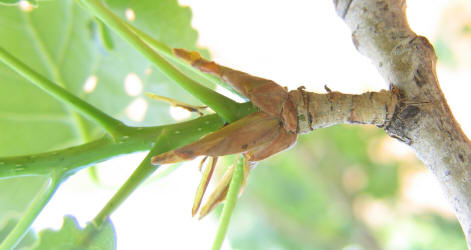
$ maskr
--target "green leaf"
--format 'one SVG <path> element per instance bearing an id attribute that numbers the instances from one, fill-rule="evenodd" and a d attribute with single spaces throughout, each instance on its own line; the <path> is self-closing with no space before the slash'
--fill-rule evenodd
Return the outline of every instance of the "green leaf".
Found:
<path id="1" fill-rule="evenodd" d="M 42 187 L 47 178 L 41 177 L 22 177 L 18 178 L 5 179 L 0 181 L 0 224 L 3 223 L 7 216 L 5 215 L 12 213 L 22 213 L 30 203 L 32 199 Z"/>
<path id="2" fill-rule="evenodd" d="M 26 0 L 0 0 L 0 5 L 15 5 L 20 3 L 18 2 L 24 1 Z M 36 0 L 27 0 L 25 1 L 29 3 L 34 6 L 38 5 Z"/>
<path id="3" fill-rule="evenodd" d="M 20 1 L 18 0 L 0 0 L 0 4 L 11 5 L 16 4 Z"/>
<path id="4" fill-rule="evenodd" d="M 111 249 L 116 249 L 116 240 L 113 226 L 109 220 L 99 228 L 90 223 L 82 230 L 73 216 L 65 216 L 63 224 L 60 230 L 56 231 L 50 229 L 46 229 L 38 233 L 39 239 L 34 249 L 39 250 L 65 250 L 72 249 L 76 250 L 81 249 L 98 249 L 102 250 Z"/>
<path id="5" fill-rule="evenodd" d="M 95 18 L 71 0 L 41 1 L 40 7 L 27 12 L 17 7 L 0 6 L 0 46 L 48 78 L 107 113 L 129 124 L 156 125 L 174 122 L 168 112 L 169 104 L 146 100 L 143 94 L 147 91 L 197 104 L 199 103 L 181 88 L 171 82 L 130 46 L 104 27 L 98 27 L 101 38 L 113 43 L 113 50 L 105 50 L 90 25 Z M 0 131 L 0 156 L 9 156 L 43 152 L 79 144 L 84 141 L 82 131 L 88 131 L 90 135 L 88 139 L 96 138 L 104 132 L 94 124 L 86 121 L 82 122 L 65 106 L 37 88 L 14 72 L 5 65 L 0 63 Z M 190 24 L 191 13 L 188 8 L 178 7 L 177 0 L 158 1 L 166 6 L 165 13 L 180 17 L 174 22 L 168 23 L 167 16 L 156 16 L 148 20 L 138 19 L 140 24 L 146 25 L 148 31 L 158 39 L 169 43 L 169 45 L 196 49 L 197 34 Z M 26 177 L 0 181 L 0 218 L 3 219 L 12 211 L 21 213 L 36 194 L 38 189 L 43 183 L 43 178 Z M 126 114 L 126 108 L 138 99 L 148 104 L 147 112 L 142 122 L 130 119 Z M 125 91 L 124 80 L 129 73 L 133 73 L 139 77 L 142 83 L 142 92 L 136 96 L 130 95 Z M 96 88 L 90 93 L 84 92 L 84 83 L 92 76 L 97 78 Z M 153 1 L 146 6 L 139 1 L 134 1 L 143 8 L 155 8 Z M 168 27 L 173 32 L 161 32 L 157 25 Z M 0 0 L 0 3 L 17 3 L 18 1 Z"/>
<path id="6" fill-rule="evenodd" d="M 5 221 L 1 222 L 0 223 L 0 242 L 1 242 L 7 237 L 10 232 L 15 226 L 19 220 L 18 216 L 13 216 L 13 215 L 6 218 L 5 217 Z M 36 242 L 36 235 L 34 231 L 33 230 L 29 230 L 26 234 L 14 249 L 22 249 L 27 248 L 32 245 Z"/>
<path id="7" fill-rule="evenodd" d="M 125 110 L 130 104 L 138 99 L 149 105 L 142 125 L 156 125 L 174 122 L 168 112 L 169 104 L 146 99 L 143 94 L 147 91 L 198 104 L 195 99 L 165 77 L 137 52 L 113 33 L 109 34 L 108 39 L 112 40 L 115 49 L 107 51 L 97 43 L 89 24 L 94 18 L 72 1 L 41 1 L 41 6 L 29 12 L 23 12 L 18 8 L 0 7 L 0 45 L 34 69 L 109 114 L 130 124 L 138 124 L 127 116 Z M 64 147 L 80 143 L 79 125 L 69 109 L 22 78 L 3 64 L 0 64 L 0 83 L 2 87 L 0 94 L 0 142 L 0 155 L 18 155 Z M 175 0 L 164 0 L 157 4 L 164 6 L 164 10 L 157 8 L 153 2 L 135 1 L 136 21 L 157 38 L 174 46 L 195 49 L 197 34 L 191 27 L 190 22 L 191 14 L 188 8 L 179 7 Z M 124 86 L 124 80 L 129 73 L 133 73 L 139 77 L 142 83 L 143 91 L 136 96 L 127 95 Z M 90 76 L 95 76 L 97 80 L 96 88 L 90 93 L 84 92 L 84 84 Z M 139 9 L 156 10 L 155 16 L 148 19 L 141 18 Z M 87 123 L 84 128 L 92 132 L 92 138 L 102 133 L 94 124 Z M 119 2 L 108 1 L 119 12 Z M 169 15 L 173 15 L 175 21 L 168 22 Z M 132 4 L 125 8 L 134 8 Z"/>
<path id="8" fill-rule="evenodd" d="M 14 227 L 22 216 L 27 208 L 38 192 L 47 180 L 45 177 L 29 176 L 27 177 L 14 178 L 8 179 L 4 179 L 0 181 L 0 242 L 1 244 Z M 15 249 L 21 249 L 22 246 L 30 245 L 34 235 L 30 229 L 19 243 Z"/>
<path id="9" fill-rule="evenodd" d="M 192 28 L 191 23 L 192 14 L 190 8 L 179 6 L 178 2 L 174 0 L 144 1 L 122 0 L 105 0 L 105 2 L 117 15 L 126 21 L 126 13 L 133 12 L 135 17 L 130 23 L 160 41 L 172 48 L 185 48 L 191 50 L 197 50 L 205 56 L 209 56 L 208 51 L 200 49 L 195 45 L 198 37 L 197 31 Z"/>

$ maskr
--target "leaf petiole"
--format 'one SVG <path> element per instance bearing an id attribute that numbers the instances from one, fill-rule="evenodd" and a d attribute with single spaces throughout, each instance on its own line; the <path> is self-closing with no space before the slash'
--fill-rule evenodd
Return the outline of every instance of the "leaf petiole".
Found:
<path id="1" fill-rule="evenodd" d="M 173 53 L 172 49 L 165 44 L 152 37 L 143 31 L 132 25 L 126 22 L 122 22 L 131 30 L 135 33 L 145 42 L 151 47 L 155 50 L 173 63 L 184 68 L 188 70 L 187 72 L 190 78 L 194 79 L 200 82 L 206 86 L 220 85 L 229 90 L 243 99 L 247 100 L 247 98 L 235 90 L 228 84 L 222 81 L 218 78 L 212 75 L 207 74 L 200 71 L 196 69 L 186 62 L 176 57 Z"/>
<path id="2" fill-rule="evenodd" d="M 159 134 L 155 144 L 145 158 L 139 165 L 133 173 L 110 200 L 94 219 L 93 223 L 98 226 L 105 222 L 109 215 L 121 205 L 125 200 L 135 190 L 151 175 L 161 166 L 159 165 L 151 165 L 151 158 L 156 155 L 172 150 L 180 146 L 196 140 L 207 132 L 199 131 L 201 130 L 194 131 L 192 135 L 189 135 L 188 131 L 175 126 L 162 129 L 161 133 Z"/>
<path id="3" fill-rule="evenodd" d="M 122 20 L 107 8 L 104 5 L 100 0 L 77 0 L 85 5 L 87 9 L 94 15 L 101 19 L 105 24 L 121 36 L 125 40 L 141 53 L 157 67 L 168 77 L 188 91 L 197 98 L 207 105 L 228 122 L 232 122 L 240 118 L 237 114 L 240 112 L 240 104 L 212 90 L 201 85 L 197 82 L 186 75 L 181 71 L 170 63 L 146 43 Z"/>
<path id="4" fill-rule="evenodd" d="M 106 220 L 131 194 L 135 190 L 149 177 L 161 166 L 155 166 L 151 165 L 150 158 L 159 151 L 160 147 L 159 143 L 157 143 L 146 156 L 136 169 L 123 185 L 120 188 L 117 192 L 108 202 L 105 206 L 98 214 L 93 220 L 92 223 L 98 227 L 100 227 Z"/>
<path id="5" fill-rule="evenodd" d="M 246 160 L 244 157 L 240 157 L 238 161 L 234 170 L 233 176 L 229 185 L 227 194 L 219 224 L 217 232 L 212 246 L 212 250 L 218 250 L 220 249 L 225 238 L 230 221 L 239 193 L 242 183 L 244 179 L 244 166 Z"/>

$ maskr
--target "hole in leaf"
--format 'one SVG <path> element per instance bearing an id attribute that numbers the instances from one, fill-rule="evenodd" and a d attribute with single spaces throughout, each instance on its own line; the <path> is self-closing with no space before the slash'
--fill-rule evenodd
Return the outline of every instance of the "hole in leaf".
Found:
<path id="1" fill-rule="evenodd" d="M 88 77 L 83 86 L 83 91 L 86 93 L 90 93 L 94 91 L 98 82 L 98 78 L 94 75 L 90 75 L 92 76 Z"/>
<path id="2" fill-rule="evenodd" d="M 125 90 L 128 95 L 131 96 L 136 96 L 140 94 L 142 92 L 143 88 L 141 79 L 134 73 L 129 73 L 125 78 L 124 82 L 125 86 Z"/>
<path id="3" fill-rule="evenodd" d="M 130 119 L 137 122 L 141 122 L 144 118 L 146 114 L 148 108 L 148 104 L 146 100 L 144 98 L 140 97 L 138 98 L 137 98 L 133 101 L 126 107 L 125 112 L 126 116 Z"/>
<path id="4" fill-rule="evenodd" d="M 125 14 L 126 18 L 130 21 L 134 21 L 135 19 L 135 15 L 134 11 L 130 8 L 129 8 L 125 10 Z"/>
<path id="5" fill-rule="evenodd" d="M 21 0 L 18 4 L 19 7 L 22 11 L 27 12 L 31 12 L 33 9 L 33 5 L 29 2 L 25 0 Z"/>

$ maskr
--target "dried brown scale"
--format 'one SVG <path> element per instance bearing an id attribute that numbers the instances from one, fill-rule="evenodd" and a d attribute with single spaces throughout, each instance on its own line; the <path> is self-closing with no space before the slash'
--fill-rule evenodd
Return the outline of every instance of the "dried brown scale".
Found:
<path id="1" fill-rule="evenodd" d="M 169 152 L 152 157 L 151 162 L 154 164 L 166 164 L 189 160 L 201 155 L 215 156 L 219 156 L 249 151 L 255 148 L 262 146 L 276 138 L 280 132 L 279 120 L 276 118 L 261 112 L 256 112 L 222 128 L 215 133 L 211 133 L 203 137 L 198 141 Z M 257 137 L 252 136 L 256 133 Z"/>
<path id="2" fill-rule="evenodd" d="M 244 118 L 202 138 L 198 141 L 168 153 L 152 157 L 152 164 L 162 164 L 191 159 L 200 155 L 218 156 L 243 152 L 248 152 L 250 161 L 259 161 L 288 148 L 295 143 L 298 134 L 306 133 L 316 129 L 338 124 L 373 124 L 379 126 L 383 126 L 391 120 L 398 104 L 398 93 L 394 88 L 393 91 L 367 92 L 360 95 L 345 94 L 330 90 L 325 94 L 306 92 L 303 87 L 289 91 L 272 81 L 258 77 L 222 66 L 202 58 L 197 53 L 176 49 L 174 54 L 188 61 L 195 67 L 202 71 L 216 75 L 232 86 L 242 94 L 248 97 L 261 111 Z"/>
<path id="3" fill-rule="evenodd" d="M 244 177 L 246 177 L 253 163 L 264 159 L 282 151 L 294 145 L 297 139 L 297 134 L 307 133 L 315 129 L 343 123 L 351 123 L 372 124 L 383 126 L 390 120 L 398 103 L 398 94 L 393 91 L 368 92 L 360 95 L 343 94 L 339 92 L 332 91 L 326 87 L 327 94 L 319 94 L 305 91 L 303 86 L 295 90 L 289 91 L 272 81 L 258 77 L 222 66 L 202 58 L 197 53 L 176 49 L 174 54 L 186 60 L 201 71 L 216 75 L 252 101 L 260 110 L 201 138 L 197 141 L 170 152 L 154 156 L 151 160 L 155 165 L 172 163 L 192 159 L 201 155 L 216 157 L 230 154 L 241 153 L 245 155 Z M 203 216 L 225 198 L 230 179 L 232 174 L 226 175 L 210 197 L 208 202 L 202 209 L 200 215 Z M 208 181 L 203 177 L 192 211 L 194 215 L 199 206 Z"/>

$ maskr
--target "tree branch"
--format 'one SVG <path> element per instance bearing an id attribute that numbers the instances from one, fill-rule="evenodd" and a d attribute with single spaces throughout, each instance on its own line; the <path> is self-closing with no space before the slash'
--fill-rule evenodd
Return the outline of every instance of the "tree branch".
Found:
<path id="1" fill-rule="evenodd" d="M 6 157 L 0 157 L 0 179 L 12 177 L 38 175 L 48 175 L 55 171 L 60 171 L 70 175 L 85 167 L 104 161 L 114 156 L 148 150 L 152 147 L 155 141 L 164 128 L 169 133 L 173 133 L 172 142 L 175 147 L 182 146 L 198 139 L 203 135 L 219 128 L 224 124 L 221 118 L 215 114 L 201 117 L 193 120 L 180 123 L 162 126 L 148 127 L 132 127 L 129 132 L 130 136 L 118 142 L 114 141 L 110 136 L 104 136 L 97 140 L 80 145 L 55 151 L 30 155 Z"/>
<path id="2" fill-rule="evenodd" d="M 398 95 L 395 90 L 391 91 L 383 90 L 379 92 L 367 92 L 359 95 L 345 94 L 338 92 L 328 90 L 328 94 L 321 94 L 310 92 L 305 92 L 302 88 L 289 92 L 289 98 L 297 109 L 296 111 L 298 120 L 297 133 L 307 133 L 313 130 L 330 126 L 337 124 L 373 124 L 382 127 L 390 121 L 393 116 L 396 107 L 398 103 Z"/>
<path id="3" fill-rule="evenodd" d="M 454 208 L 456 214 L 466 236 L 469 248 L 471 245 L 471 174 L 469 163 L 471 159 L 471 144 L 454 118 L 440 89 L 435 70 L 436 57 L 432 46 L 426 38 L 415 34 L 409 27 L 405 13 L 406 4 L 404 0 L 335 0 L 336 10 L 352 31 L 352 39 L 356 48 L 363 54 L 371 59 L 386 81 L 393 85 L 398 87 L 401 96 L 396 111 L 391 120 L 384 128 L 388 134 L 410 145 L 416 152 L 418 156 L 436 176 Z"/>

